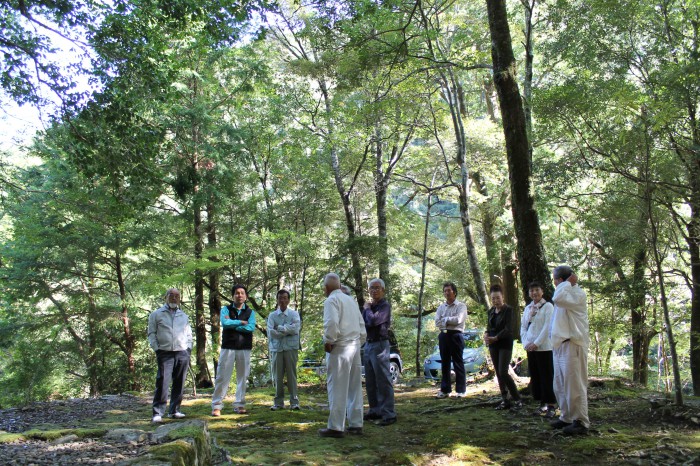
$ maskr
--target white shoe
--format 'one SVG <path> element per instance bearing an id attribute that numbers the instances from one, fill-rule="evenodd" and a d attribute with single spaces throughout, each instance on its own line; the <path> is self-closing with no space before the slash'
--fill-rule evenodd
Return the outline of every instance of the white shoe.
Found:
<path id="1" fill-rule="evenodd" d="M 170 414 L 169 417 L 172 418 L 180 419 L 186 417 L 186 415 L 178 411 L 173 414 Z"/>
<path id="2" fill-rule="evenodd" d="M 457 392 L 455 396 L 458 398 L 462 398 L 467 396 L 466 393 L 467 392 Z"/>
<path id="3" fill-rule="evenodd" d="M 283 409 L 283 407 L 278 405 L 274 405 L 270 408 L 272 411 L 281 410 Z"/>
<path id="4" fill-rule="evenodd" d="M 449 395 L 441 391 L 438 391 L 437 395 L 436 393 L 436 398 L 440 399 L 447 398 Z"/>
<path id="5" fill-rule="evenodd" d="M 301 410 L 300 405 L 296 404 L 291 406 L 291 410 Z"/>
<path id="6" fill-rule="evenodd" d="M 161 423 L 162 421 L 162 417 L 159 415 L 154 415 L 152 419 L 152 422 L 155 423 Z"/>

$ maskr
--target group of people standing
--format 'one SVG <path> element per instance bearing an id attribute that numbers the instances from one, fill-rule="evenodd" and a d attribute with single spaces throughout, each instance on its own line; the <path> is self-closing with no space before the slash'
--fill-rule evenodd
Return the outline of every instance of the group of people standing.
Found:
<path id="1" fill-rule="evenodd" d="M 553 280 L 556 287 L 551 303 L 543 299 L 544 287 L 538 282 L 530 283 L 527 290 L 532 301 L 524 308 L 520 329 L 520 339 L 527 353 L 532 397 L 540 404 L 539 413 L 548 417 L 554 417 L 558 403 L 561 415 L 550 424 L 555 429 L 562 429 L 566 435 L 586 434 L 590 425 L 587 402 L 587 360 L 589 341 L 589 329 L 586 294 L 578 285 L 578 279 L 571 267 L 563 265 L 553 269 Z M 514 380 L 509 373 L 515 335 L 514 323 L 515 317 L 513 308 L 504 302 L 503 291 L 498 284 L 490 288 L 491 307 L 488 312 L 486 330 L 483 337 L 493 364 L 502 400 L 495 409 L 522 409 L 522 400 Z M 451 369 L 455 375 L 456 398 L 466 396 L 466 376 L 463 359 L 464 341 L 463 335 L 467 314 L 467 306 L 456 299 L 457 287 L 448 281 L 442 286 L 446 301 L 436 310 L 435 323 L 440 332 L 438 341 L 441 360 L 441 383 L 436 398 L 447 398 L 451 392 Z"/>
<path id="2" fill-rule="evenodd" d="M 391 322 L 391 305 L 385 298 L 385 284 L 380 278 L 369 281 L 370 299 L 361 312 L 355 299 L 342 290 L 338 274 L 330 273 L 324 279 L 324 292 L 327 298 L 324 304 L 323 320 L 324 324 L 323 338 L 327 361 L 327 384 L 330 413 L 327 428 L 319 430 L 319 435 L 326 437 L 343 437 L 346 433 L 361 434 L 364 421 L 375 420 L 377 425 L 388 426 L 397 421 L 394 405 L 394 393 L 391 379 L 389 329 Z M 168 387 L 172 384 L 168 416 L 175 418 L 186 417 L 180 410 L 192 346 L 192 333 L 188 317 L 180 308 L 180 292 L 173 288 L 166 292 L 165 304 L 149 316 L 148 332 L 149 344 L 156 353 L 158 366 L 153 406 L 153 422 L 160 423 L 165 415 Z M 237 414 L 246 414 L 245 399 L 256 318 L 256 312 L 247 304 L 248 292 L 244 285 L 237 284 L 232 287 L 233 303 L 221 308 L 220 318 L 222 338 L 212 401 L 212 417 L 220 416 L 234 370 L 236 374 L 236 387 L 233 411 Z M 300 410 L 297 388 L 297 368 L 301 322 L 298 312 L 289 308 L 290 293 L 283 288 L 277 292 L 277 307 L 267 318 L 271 370 L 275 386 L 274 402 L 270 409 L 274 411 L 284 409 L 286 380 L 290 410 Z M 361 348 L 365 344 L 364 363 L 369 412 L 363 414 L 362 371 Z"/>
<path id="3" fill-rule="evenodd" d="M 327 387 L 330 412 L 327 427 L 319 430 L 319 436 L 340 438 L 348 434 L 362 434 L 363 422 L 373 420 L 379 427 L 397 423 L 390 367 L 389 327 L 391 323 L 391 305 L 385 298 L 385 284 L 380 278 L 369 281 L 370 299 L 362 310 L 334 272 L 324 276 L 323 340 L 327 364 Z M 589 333 L 586 294 L 578 285 L 578 278 L 569 265 L 554 268 L 553 278 L 556 288 L 551 303 L 543 299 L 543 286 L 533 281 L 527 289 L 532 301 L 526 306 L 521 320 L 520 337 L 528 357 L 532 395 L 540 404 L 539 413 L 553 417 L 558 403 L 561 415 L 551 425 L 569 435 L 586 434 L 589 427 L 587 403 L 587 360 Z M 188 317 L 180 308 L 180 292 L 173 288 L 166 293 L 165 305 L 149 315 L 148 332 L 149 343 L 157 354 L 158 368 L 153 405 L 153 422 L 161 422 L 165 412 L 168 388 L 172 380 L 169 417 L 182 418 L 180 406 L 192 348 L 192 334 Z M 246 414 L 245 398 L 256 313 L 247 304 L 248 295 L 245 285 L 233 285 L 233 303 L 221 309 L 222 342 L 212 401 L 212 416 L 220 416 L 234 369 L 236 373 L 237 384 L 233 406 L 236 414 Z M 288 390 L 291 410 L 300 410 L 296 381 L 301 322 L 298 312 L 289 308 L 290 293 L 282 288 L 277 294 L 277 307 L 267 320 L 271 368 L 275 385 L 273 411 L 284 409 L 284 379 Z M 465 324 L 467 320 L 467 305 L 457 300 L 457 286 L 449 281 L 443 285 L 444 302 L 436 310 L 435 323 L 440 332 L 438 337 L 442 376 L 437 398 L 447 398 L 452 391 L 451 372 L 454 368 L 456 397 L 466 397 L 466 376 L 463 358 Z M 487 326 L 483 338 L 492 359 L 502 398 L 496 409 L 520 409 L 522 402 L 516 384 L 508 372 L 515 338 L 513 326 L 514 310 L 504 302 L 502 289 L 495 284 L 490 290 L 492 308 L 488 311 Z M 363 413 L 362 366 L 361 349 L 363 345 L 366 386 L 369 410 Z"/>

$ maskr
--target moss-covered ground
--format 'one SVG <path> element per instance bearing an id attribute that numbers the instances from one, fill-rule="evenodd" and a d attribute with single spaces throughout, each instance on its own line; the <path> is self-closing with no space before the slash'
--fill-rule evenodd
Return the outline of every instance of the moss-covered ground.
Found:
<path id="1" fill-rule="evenodd" d="M 567 437 L 551 429 L 548 420 L 533 414 L 537 407 L 532 402 L 519 411 L 497 411 L 493 407 L 498 400 L 495 383 L 490 381 L 469 386 L 467 398 L 435 399 L 435 386 L 420 382 L 413 387 L 398 386 L 395 394 L 399 423 L 385 427 L 366 422 L 363 436 L 349 435 L 342 439 L 320 438 L 316 432 L 327 425 L 327 394 L 320 385 L 300 388 L 301 411 L 271 411 L 273 388 L 250 389 L 247 396 L 248 414 L 234 415 L 229 399 L 219 419 L 210 417 L 210 400 L 206 398 L 187 402 L 188 415 L 208 419 L 211 434 L 217 445 L 225 449 L 234 464 L 384 465 L 395 464 L 431 465 L 436 464 L 661 464 L 700 464 L 700 431 L 682 422 L 667 422 L 652 418 L 648 398 L 651 394 L 617 383 L 593 387 L 589 390 L 591 430 L 588 436 Z M 686 399 L 690 403 L 698 403 L 697 399 Z"/>
<path id="2" fill-rule="evenodd" d="M 328 413 L 326 389 L 319 385 L 306 385 L 299 388 L 302 411 L 271 411 L 274 390 L 270 387 L 248 389 L 246 415 L 233 414 L 230 395 L 220 418 L 211 418 L 210 393 L 201 393 L 196 397 L 187 397 L 182 408 L 188 419 L 202 419 L 208 422 L 212 441 L 219 450 L 224 450 L 233 464 L 365 465 L 524 464 L 700 464 L 700 429 L 685 417 L 679 417 L 674 407 L 665 417 L 652 410 L 648 399 L 659 395 L 636 389 L 624 383 L 593 384 L 589 390 L 589 406 L 592 425 L 588 436 L 566 437 L 551 429 L 548 420 L 533 414 L 537 406 L 530 402 L 520 411 L 498 411 L 493 409 L 499 398 L 493 380 L 469 385 L 466 398 L 435 399 L 436 386 L 422 382 L 396 386 L 396 405 L 399 422 L 384 428 L 366 421 L 363 435 L 349 435 L 341 439 L 320 438 L 316 431 L 326 426 Z M 143 404 L 136 410 L 111 412 L 104 418 L 77 426 L 40 425 L 20 434 L 1 434 L 0 443 L 22 438 L 54 439 L 71 433 L 81 437 L 100 437 L 108 430 L 122 427 L 152 431 L 157 427 L 150 422 L 150 406 Z M 700 400 L 687 396 L 685 402 L 700 412 Z M 166 419 L 166 423 L 181 421 Z"/>

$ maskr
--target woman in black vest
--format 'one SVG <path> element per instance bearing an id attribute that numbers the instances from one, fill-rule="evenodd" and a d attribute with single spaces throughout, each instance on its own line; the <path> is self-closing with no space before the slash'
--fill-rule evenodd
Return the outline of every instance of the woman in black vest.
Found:
<path id="1" fill-rule="evenodd" d="M 224 398 L 226 397 L 231 377 L 235 366 L 237 381 L 237 386 L 235 394 L 234 412 L 238 414 L 245 414 L 245 396 L 248 376 L 250 371 L 250 360 L 255 322 L 255 313 L 247 304 L 247 288 L 243 285 L 237 284 L 232 287 L 233 304 L 222 307 L 220 315 L 221 328 L 223 328 L 221 349 L 220 353 L 212 402 L 212 416 L 220 416 Z"/>
<path id="2" fill-rule="evenodd" d="M 518 390 L 508 371 L 511 359 L 514 340 L 512 328 L 514 316 L 514 310 L 509 306 L 504 304 L 502 290 L 499 285 L 492 285 L 490 289 L 490 295 L 492 307 L 488 312 L 488 320 L 487 329 L 484 335 L 484 341 L 489 347 L 489 352 L 495 369 L 502 398 L 502 402 L 495 409 L 520 409 L 522 404 Z M 508 399 L 508 391 L 512 397 L 513 403 Z"/>

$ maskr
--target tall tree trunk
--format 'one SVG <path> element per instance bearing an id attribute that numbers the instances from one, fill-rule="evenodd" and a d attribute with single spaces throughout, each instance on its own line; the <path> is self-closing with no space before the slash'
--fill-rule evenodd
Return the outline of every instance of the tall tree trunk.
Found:
<path id="1" fill-rule="evenodd" d="M 503 272 L 501 268 L 501 259 L 495 234 L 496 217 L 493 210 L 493 201 L 490 197 L 488 189 L 479 172 L 472 172 L 472 178 L 475 187 L 479 194 L 487 200 L 480 204 L 481 221 L 487 260 L 488 272 L 489 275 L 488 284 L 503 284 L 502 278 Z"/>
<path id="2" fill-rule="evenodd" d="M 115 267 L 121 305 L 121 319 L 123 327 L 124 337 L 124 344 L 125 354 L 127 361 L 127 372 L 129 379 L 129 384 L 130 390 L 138 390 L 136 381 L 134 352 L 135 346 L 135 340 L 131 331 L 129 313 L 127 303 L 126 288 L 122 271 L 121 256 L 118 244 L 115 250 Z"/>
<path id="3" fill-rule="evenodd" d="M 531 173 L 531 161 L 525 116 L 516 77 L 516 65 L 509 28 L 505 0 L 486 0 L 491 38 L 494 82 L 497 90 L 503 124 L 508 162 L 514 224 L 517 242 L 517 250 L 523 294 L 526 302 L 531 301 L 526 291 L 528 282 L 537 281 L 543 284 L 546 299 L 552 298 L 553 288 L 546 260 L 538 217 L 532 194 Z"/>
<path id="4" fill-rule="evenodd" d="M 354 279 L 355 283 L 353 288 L 360 308 L 364 306 L 364 285 L 362 275 L 362 270 L 356 237 L 357 236 L 354 216 L 350 198 L 352 189 L 346 190 L 341 170 L 337 146 L 334 140 L 334 121 L 332 115 L 332 109 L 329 92 L 325 81 L 319 79 L 318 83 L 324 100 L 327 129 L 327 138 L 331 160 L 331 164 L 336 188 L 340 196 L 345 217 L 346 228 L 348 237 L 347 244 L 351 260 L 351 275 Z"/>
<path id="5" fill-rule="evenodd" d="M 452 69 L 441 72 L 442 87 L 444 95 L 449 107 L 456 144 L 456 159 L 460 169 L 459 180 L 456 184 L 459 196 L 459 202 L 460 218 L 465 241 L 469 266 L 471 273 L 477 302 L 487 311 L 489 304 L 482 272 L 478 261 L 471 223 L 470 206 L 470 182 L 468 161 L 466 155 L 466 137 L 463 120 L 463 103 L 459 95 L 460 84 Z"/>
<path id="6" fill-rule="evenodd" d="M 206 320 L 204 309 L 204 272 L 198 267 L 194 272 L 194 297 L 195 321 L 196 362 L 195 385 L 199 388 L 207 388 L 212 386 L 211 378 L 208 368 L 206 358 L 206 343 L 207 339 Z M 203 249 L 204 245 L 203 234 L 202 210 L 199 201 L 196 199 L 199 194 L 199 188 L 197 184 L 194 187 L 194 195 L 195 199 L 193 203 L 194 233 L 195 237 L 194 252 L 195 261 L 200 261 L 203 256 Z M 196 159 L 193 165 L 196 173 L 198 169 L 198 162 Z"/>
<path id="7" fill-rule="evenodd" d="M 222 304 L 219 290 L 220 284 L 220 269 L 214 269 L 209 274 L 209 280 L 210 288 L 208 305 L 210 317 L 211 349 L 214 371 L 215 375 L 218 368 L 219 349 L 221 329 L 220 322 L 220 313 Z M 217 237 L 216 206 L 211 198 L 207 204 L 207 247 L 210 249 L 216 249 L 217 245 Z M 211 261 L 218 262 L 218 256 L 210 256 Z"/>
<path id="8" fill-rule="evenodd" d="M 379 121 L 375 125 L 375 132 L 374 136 L 375 144 L 375 161 L 374 184 L 376 203 L 378 234 L 378 258 L 379 278 L 383 280 L 387 288 L 388 298 L 390 298 L 389 261 L 386 208 L 387 198 L 387 182 L 384 172 L 384 157 L 383 150 L 384 146 Z"/>
<path id="9" fill-rule="evenodd" d="M 533 17 L 536 0 L 520 0 L 525 10 L 525 26 L 524 30 L 525 40 L 525 78 L 523 88 L 523 103 L 526 128 L 528 139 L 528 150 L 530 154 L 530 161 L 532 161 L 532 92 L 533 70 L 534 54 L 533 25 Z"/>
<path id="10" fill-rule="evenodd" d="M 430 217 L 432 206 L 433 193 L 432 189 L 435 183 L 437 173 L 437 169 L 433 174 L 431 185 L 431 189 L 428 196 L 425 223 L 421 268 L 421 276 L 418 300 L 417 333 L 416 348 L 416 377 L 420 377 L 421 373 L 420 354 L 422 330 L 423 304 L 423 299 L 425 287 L 425 278 L 427 262 L 428 243 L 429 233 Z"/>

